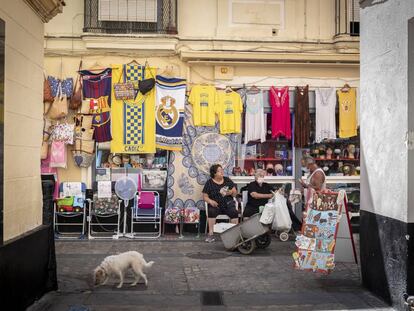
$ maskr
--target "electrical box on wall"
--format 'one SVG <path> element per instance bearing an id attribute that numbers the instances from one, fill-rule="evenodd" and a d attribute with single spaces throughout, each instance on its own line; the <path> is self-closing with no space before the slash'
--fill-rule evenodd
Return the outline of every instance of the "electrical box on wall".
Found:
<path id="1" fill-rule="evenodd" d="M 234 68 L 231 66 L 215 66 L 214 77 L 217 80 L 232 80 L 234 75 Z"/>

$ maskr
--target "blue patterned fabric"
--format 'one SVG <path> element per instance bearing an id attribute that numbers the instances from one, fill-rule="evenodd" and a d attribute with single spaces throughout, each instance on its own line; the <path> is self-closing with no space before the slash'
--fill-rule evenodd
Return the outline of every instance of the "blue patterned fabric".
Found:
<path id="1" fill-rule="evenodd" d="M 61 80 L 56 78 L 52 76 L 48 76 L 48 81 L 50 85 L 53 98 L 54 97 L 56 97 L 58 91 L 59 85 L 60 83 L 62 86 L 62 93 L 68 97 L 71 97 L 73 93 L 73 80 L 72 78 L 68 78 L 64 80 Z"/>
<path id="2" fill-rule="evenodd" d="M 230 175 L 235 162 L 235 153 L 237 145 L 240 140 L 240 134 L 220 135 L 218 123 L 215 127 L 195 127 L 192 122 L 192 106 L 186 103 L 185 108 L 185 112 L 183 134 L 183 146 L 182 151 L 176 151 L 170 152 L 168 171 L 167 190 L 167 208 L 182 207 L 187 208 L 196 207 L 200 209 L 204 209 L 204 202 L 202 198 L 202 190 L 204 185 L 210 177 L 209 172 L 210 165 L 218 163 L 222 165 L 226 176 Z"/>

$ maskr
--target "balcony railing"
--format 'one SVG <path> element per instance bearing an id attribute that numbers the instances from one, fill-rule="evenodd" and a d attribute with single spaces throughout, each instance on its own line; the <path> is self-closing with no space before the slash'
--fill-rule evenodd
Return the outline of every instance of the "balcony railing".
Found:
<path id="1" fill-rule="evenodd" d="M 335 0 L 335 31 L 336 35 L 342 35 L 359 36 L 360 15 L 359 12 L 360 9 L 359 0 Z"/>
<path id="2" fill-rule="evenodd" d="M 177 34 L 177 0 L 85 0 L 85 7 L 84 32 L 114 34 Z"/>

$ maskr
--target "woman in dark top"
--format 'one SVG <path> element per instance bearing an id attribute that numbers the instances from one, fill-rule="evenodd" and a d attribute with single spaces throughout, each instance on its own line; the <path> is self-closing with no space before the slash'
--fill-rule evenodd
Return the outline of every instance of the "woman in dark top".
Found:
<path id="1" fill-rule="evenodd" d="M 248 200 L 244 211 L 243 216 L 247 218 L 259 212 L 259 206 L 263 206 L 267 203 L 269 199 L 273 197 L 272 190 L 271 186 L 264 182 L 264 177 L 266 173 L 264 170 L 258 169 L 255 174 L 255 180 L 249 184 L 247 189 L 248 193 Z"/>
<path id="2" fill-rule="evenodd" d="M 232 223 L 238 224 L 238 213 L 235 206 L 234 197 L 236 196 L 237 192 L 235 185 L 230 179 L 224 176 L 224 171 L 220 164 L 211 165 L 210 172 L 211 179 L 208 180 L 204 186 L 203 191 L 203 199 L 208 205 L 208 221 L 209 233 L 206 242 L 214 242 L 213 234 L 213 230 L 216 218 L 219 214 L 224 214 L 230 217 Z"/>

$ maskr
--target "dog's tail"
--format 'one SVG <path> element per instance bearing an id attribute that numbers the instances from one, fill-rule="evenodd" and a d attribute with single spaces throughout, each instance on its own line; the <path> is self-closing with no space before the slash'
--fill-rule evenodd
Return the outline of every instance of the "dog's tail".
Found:
<path id="1" fill-rule="evenodd" d="M 149 262 L 145 262 L 145 265 L 144 263 L 145 268 L 151 268 L 153 266 L 154 262 L 155 261 L 151 261 Z"/>

